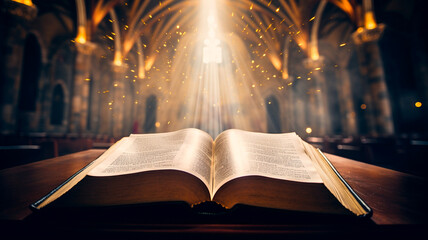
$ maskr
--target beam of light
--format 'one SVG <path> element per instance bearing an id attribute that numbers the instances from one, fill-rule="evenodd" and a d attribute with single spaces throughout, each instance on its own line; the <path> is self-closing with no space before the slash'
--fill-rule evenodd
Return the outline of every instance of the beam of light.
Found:
<path id="1" fill-rule="evenodd" d="M 159 22 L 156 19 L 160 20 L 160 16 L 173 15 L 177 13 L 182 8 L 188 9 L 195 5 L 197 2 L 196 0 L 180 1 L 167 0 L 161 3 L 163 4 L 157 6 L 145 13 L 146 8 L 149 1 L 145 1 L 134 13 L 129 16 L 130 20 L 129 29 L 126 33 L 124 37 L 124 47 L 123 51 L 125 56 L 129 52 L 136 41 L 143 33 L 145 29 L 150 29 L 149 24 L 155 24 L 159 26 Z M 160 36 L 155 36 L 158 34 L 163 34 L 168 31 L 164 26 L 160 25 L 158 29 L 163 31 L 155 33 L 150 34 L 152 39 L 156 39 L 158 42 Z M 133 8 L 136 7 L 134 3 Z"/>
<path id="2" fill-rule="evenodd" d="M 113 63 L 114 65 L 119 67 L 122 66 L 123 62 L 122 61 L 122 47 L 120 30 L 118 20 L 116 13 L 114 9 L 111 9 L 109 13 L 112 18 L 112 22 L 113 30 L 115 34 L 114 42 L 115 46 L 115 51 Z"/>
<path id="3" fill-rule="evenodd" d="M 16 2 L 29 6 L 33 6 L 34 4 L 33 5 L 32 0 L 14 0 L 12 1 Z"/>
<path id="4" fill-rule="evenodd" d="M 168 130 L 163 128 L 192 127 L 198 127 L 208 131 L 214 137 L 218 132 L 231 127 L 263 132 L 266 127 L 266 111 L 261 91 L 266 91 L 264 80 L 273 79 L 282 72 L 283 76 L 288 78 L 288 54 L 284 54 L 290 41 L 285 44 L 278 43 L 278 39 L 289 38 L 295 40 L 300 48 L 307 53 L 311 51 L 308 45 L 309 28 L 307 22 L 309 14 L 303 10 L 309 8 L 294 0 L 280 0 L 273 3 L 261 0 L 250 2 L 242 0 L 230 1 L 223 0 L 209 1 L 198 1 L 194 0 L 182 1 L 165 0 L 154 6 L 143 0 L 135 0 L 120 21 L 126 22 L 126 29 L 120 33 L 115 30 L 115 42 L 122 42 L 121 51 L 116 51 L 121 47 L 115 47 L 115 61 L 124 59 L 131 48 L 138 51 L 138 77 L 145 76 L 147 94 L 155 94 L 159 99 L 159 131 Z M 212 12 L 217 26 L 212 37 L 209 33 L 208 12 Z M 97 3 L 99 16 L 107 9 L 107 4 L 101 0 Z M 140 42 L 142 38 L 147 44 L 143 49 Z M 193 6 L 201 5 L 201 12 Z M 279 58 L 282 51 L 284 59 Z M 202 18 L 197 18 L 198 12 Z M 149 5 L 154 7 L 148 10 Z M 269 76 L 266 74 L 269 67 Z M 236 17 L 232 20 L 234 12 Z M 260 65 L 261 67 L 254 71 Z"/>
<path id="5" fill-rule="evenodd" d="M 375 29 L 377 26 L 376 22 L 372 5 L 372 0 L 364 0 L 363 4 L 364 8 L 364 27 L 367 29 L 372 30 L 370 29 Z"/>
<path id="6" fill-rule="evenodd" d="M 138 76 L 140 79 L 144 79 L 145 77 L 145 68 L 144 55 L 144 51 L 142 45 L 141 39 L 138 39 L 137 44 L 138 63 Z"/>
<path id="7" fill-rule="evenodd" d="M 216 34 L 217 26 L 217 22 L 213 14 L 211 12 L 207 19 L 208 30 L 208 34 L 207 38 L 204 39 L 203 56 L 203 62 L 207 64 L 210 63 L 222 63 L 222 49 L 220 45 L 220 41 L 217 37 Z"/>
<path id="8" fill-rule="evenodd" d="M 356 10 L 355 1 L 352 1 L 352 4 L 350 0 L 330 0 L 331 3 L 335 5 L 348 15 L 351 21 L 356 24 L 357 22 Z"/>
<path id="9" fill-rule="evenodd" d="M 77 31 L 77 35 L 75 39 L 76 42 L 81 44 L 85 44 L 86 42 L 87 37 L 86 36 L 86 30 L 85 26 L 78 26 Z"/>
<path id="10" fill-rule="evenodd" d="M 309 46 L 310 44 L 310 55 L 311 59 L 315 61 L 319 59 L 320 58 L 318 48 L 318 31 L 322 14 L 327 3 L 327 1 L 326 0 L 322 0 L 319 5 L 316 12 L 314 22 L 312 28 Z"/>
<path id="11" fill-rule="evenodd" d="M 219 3 L 224 2 L 206 0 L 201 2 L 199 14 L 201 20 L 192 22 L 199 22 L 194 31 L 189 31 L 185 36 L 181 36 L 179 43 L 173 47 L 177 49 L 173 57 L 173 64 L 171 70 L 170 90 L 167 94 L 168 102 L 159 107 L 159 119 L 163 119 L 167 123 L 160 126 L 168 126 L 167 130 L 173 130 L 188 127 L 194 127 L 204 130 L 214 137 L 224 130 L 230 128 L 235 128 L 259 131 L 265 131 L 266 112 L 261 95 L 256 85 L 256 81 L 250 68 L 244 66 L 251 66 L 251 58 L 245 42 L 235 34 L 225 34 L 224 26 L 231 23 L 222 21 L 224 16 L 219 17 L 220 12 L 225 12 L 226 7 Z M 157 58 L 162 59 L 165 55 L 161 52 Z"/>
<path id="12" fill-rule="evenodd" d="M 366 12 L 364 16 L 365 26 L 366 29 L 375 29 L 377 26 L 374 16 L 374 13 L 372 12 Z"/>
<path id="13" fill-rule="evenodd" d="M 222 48 L 218 37 L 220 30 L 218 24 L 216 5 L 215 1 L 205 0 L 202 2 L 201 9 L 202 24 L 200 27 L 201 31 L 199 33 L 203 42 L 202 54 L 203 64 L 200 69 L 199 75 L 203 76 L 199 84 L 198 94 L 197 99 L 200 99 L 197 104 L 195 110 L 194 126 L 200 125 L 199 127 L 207 131 L 211 136 L 215 137 L 223 130 L 222 115 L 228 113 L 222 111 L 223 100 L 221 95 L 224 90 L 223 88 L 227 81 L 233 81 L 230 77 L 231 69 L 222 69 L 220 64 L 223 63 L 223 59 Z M 225 97 L 231 97 L 229 92 Z M 225 77 L 230 79 L 221 79 Z"/>
<path id="14" fill-rule="evenodd" d="M 294 0 L 290 0 L 288 4 L 285 0 L 281 0 L 280 3 L 283 8 L 289 17 L 296 26 L 299 27 L 301 26 L 302 20 L 301 10 L 298 6 Z"/>
<path id="15" fill-rule="evenodd" d="M 312 10 L 312 6 L 309 6 L 305 3 L 298 3 L 294 0 L 284 1 L 286 0 L 280 0 L 273 4 L 272 1 L 257 0 L 249 6 L 247 1 L 239 0 L 232 2 L 228 1 L 228 5 L 235 11 L 239 11 L 245 7 L 251 6 L 251 16 L 244 19 L 250 22 L 256 19 L 257 24 L 261 22 L 260 19 L 279 19 L 279 23 L 277 27 L 283 30 L 277 31 L 276 40 L 283 37 L 278 37 L 281 31 L 285 31 L 285 34 L 290 34 L 300 48 L 309 55 L 311 55 L 307 52 L 311 50 L 308 47 L 308 38 L 309 34 L 307 24 L 304 23 L 308 19 L 304 19 Z M 278 52 L 283 51 L 277 46 L 276 48 L 274 43 L 267 47 L 272 50 L 273 48 Z M 263 40 L 270 39 L 270 34 L 262 33 L 268 37 L 263 36 Z M 268 30 L 272 33 L 276 28 L 271 28 Z M 315 1 L 310 3 L 314 5 Z M 267 44 L 270 42 L 264 42 Z"/>
<path id="16" fill-rule="evenodd" d="M 280 18 L 284 20 L 288 27 L 294 34 L 292 35 L 294 40 L 295 40 L 300 48 L 305 51 L 307 50 L 307 41 L 308 33 L 303 26 L 303 14 L 304 10 L 312 9 L 306 5 L 303 7 L 299 7 L 295 0 L 291 0 L 287 2 L 283 0 L 279 1 L 282 10 L 276 11 L 277 7 L 270 4 L 271 2 L 267 2 L 260 0 L 258 0 L 259 4 L 263 5 L 269 9 L 271 13 L 277 14 Z"/>
<path id="17" fill-rule="evenodd" d="M 178 4 L 171 7 L 169 12 L 174 12 L 167 19 L 161 23 L 153 21 L 147 22 L 142 30 L 146 29 L 150 29 L 154 24 L 155 26 L 154 30 L 149 33 L 145 32 L 143 33 L 151 39 L 156 39 L 156 42 L 152 42 L 148 45 L 146 53 L 153 58 L 156 58 L 157 53 L 155 53 L 159 46 L 155 43 L 161 43 L 165 42 L 171 38 L 170 34 L 166 34 L 164 33 L 172 32 L 176 26 L 191 26 L 194 20 L 197 15 L 198 9 L 196 8 L 188 7 L 184 9 L 179 8 L 183 6 L 180 4 Z M 125 44 L 129 44 L 131 46 L 133 40 L 128 38 L 131 36 L 125 35 Z M 186 30 L 180 31 L 181 35 L 186 34 Z M 134 36 L 140 36 L 134 34 Z M 127 48 L 124 49 L 130 49 L 129 47 Z"/>
<path id="18" fill-rule="evenodd" d="M 269 54 L 268 56 L 270 61 L 274 67 L 277 71 L 281 71 L 282 65 L 281 61 L 278 55 L 276 54 Z"/>
<path id="19" fill-rule="evenodd" d="M 284 35 L 286 36 L 293 35 L 296 41 L 300 42 L 299 45 L 302 49 L 306 49 L 306 45 L 303 34 L 292 34 L 295 33 L 302 33 L 299 29 L 298 24 L 294 24 L 290 18 L 280 11 L 280 7 L 261 1 L 248 5 L 248 2 L 240 0 L 232 2 L 228 1 L 222 1 L 227 7 L 228 14 L 232 11 L 233 22 L 235 26 L 236 31 L 242 30 L 241 32 L 245 34 L 244 37 L 246 41 L 258 46 L 262 45 L 266 47 L 264 52 L 260 54 L 260 57 L 267 56 L 271 64 L 277 71 L 282 72 L 282 65 L 279 52 L 280 54 L 282 52 L 281 45 L 278 41 L 278 39 L 282 39 Z M 291 14 L 296 20 L 296 13 L 291 12 Z M 249 8 L 252 14 L 248 15 L 248 10 Z M 291 10 L 291 8 L 286 6 L 287 9 Z M 284 26 L 288 26 L 285 29 Z"/>
<path id="20" fill-rule="evenodd" d="M 280 92 L 283 87 L 266 89 L 274 84 L 285 84 L 276 77 L 281 75 L 290 80 L 288 73 L 288 45 L 292 38 L 309 57 L 311 49 L 308 45 L 309 29 L 308 19 L 312 16 L 312 8 L 318 1 L 312 2 L 309 7 L 296 0 L 280 0 L 276 1 L 256 0 L 250 2 L 246 0 L 210 0 L 163 1 L 158 4 L 148 4 L 153 1 L 135 0 L 127 4 L 123 4 L 119 7 L 126 8 L 120 19 L 126 29 L 115 30 L 115 44 L 122 42 L 121 46 L 115 48 L 114 62 L 121 63 L 131 49 L 137 51 L 138 77 L 145 77 L 144 84 L 138 87 L 140 92 L 156 95 L 159 101 L 157 117 L 158 121 L 157 131 L 173 130 L 184 127 L 197 127 L 206 130 L 213 136 L 228 128 L 237 128 L 258 131 L 266 131 L 266 109 L 262 94 L 271 93 L 276 88 Z M 101 17 L 109 9 L 110 3 L 99 0 L 96 5 L 94 16 Z M 219 26 L 210 37 L 210 23 Z M 208 20 L 210 11 L 215 21 Z"/>
<path id="21" fill-rule="evenodd" d="M 86 14 L 86 10 L 84 1 L 82 0 L 76 0 L 77 16 L 78 20 L 77 29 L 77 35 L 75 39 L 76 42 L 81 44 L 85 44 L 87 40 L 86 28 L 87 28 Z"/>
<path id="22" fill-rule="evenodd" d="M 291 39 L 290 35 L 287 35 L 284 42 L 283 60 L 282 71 L 282 77 L 283 79 L 287 79 L 289 78 L 288 65 L 289 51 L 289 47 L 291 40 Z"/>
<path id="23" fill-rule="evenodd" d="M 152 57 L 149 57 L 145 62 L 144 69 L 147 71 L 149 71 L 152 67 L 156 59 L 153 55 Z"/>
<path id="24" fill-rule="evenodd" d="M 256 15 L 253 15 L 254 20 L 260 24 L 258 24 L 260 28 L 256 28 L 256 33 L 257 31 L 260 35 L 258 36 L 259 40 L 261 39 L 266 46 L 268 57 L 271 62 L 272 65 L 279 71 L 281 67 L 280 65 L 280 61 L 278 56 L 279 44 L 273 39 L 277 39 L 273 36 L 276 34 L 268 30 L 271 28 L 272 24 L 268 24 L 271 19 L 272 18 L 268 15 L 263 15 L 263 13 L 260 17 L 258 14 L 254 14 Z M 260 29 L 265 27 L 265 30 Z"/>
<path id="25" fill-rule="evenodd" d="M 108 3 L 104 3 L 104 0 L 99 0 L 95 6 L 95 7 L 92 14 L 92 19 L 91 23 L 92 23 L 91 29 L 93 30 L 97 29 L 96 28 L 102 20 L 109 12 L 112 8 L 113 9 L 116 4 L 119 3 L 120 0 L 110 0 L 106 2 Z"/>
<path id="26" fill-rule="evenodd" d="M 194 78 L 195 84 L 192 84 L 195 89 L 195 93 L 193 96 L 196 103 L 191 111 L 193 110 L 193 126 L 199 128 L 208 132 L 212 137 L 216 137 L 223 129 L 221 119 L 221 102 L 220 98 L 221 84 L 225 81 L 220 77 L 220 69 L 218 64 L 222 63 L 222 49 L 220 45 L 220 41 L 217 37 L 219 30 L 218 25 L 216 5 L 215 1 L 203 0 L 200 7 L 201 16 L 198 37 L 199 39 L 203 40 L 203 44 L 200 43 L 196 44 L 197 50 L 196 50 L 198 59 L 202 58 L 203 63 L 191 74 Z"/>
<path id="27" fill-rule="evenodd" d="M 251 11 L 254 13 L 248 17 L 247 11 L 249 6 L 247 1 L 239 0 L 233 2 L 222 0 L 217 3 L 227 6 L 226 11 L 233 11 L 243 17 L 241 22 L 236 23 L 240 26 L 247 24 L 249 28 L 248 35 L 254 42 L 261 42 L 267 45 L 269 52 L 267 55 L 276 69 L 280 68 L 277 54 L 281 51 L 280 46 L 276 40 L 282 37 L 279 32 L 274 32 L 276 28 L 269 24 L 271 19 L 279 23 L 278 26 L 283 22 L 290 27 L 287 27 L 294 32 L 292 35 L 300 48 L 306 51 L 307 47 L 306 39 L 308 34 L 300 27 L 303 20 L 298 7 L 295 1 L 291 1 L 288 5 L 285 1 L 281 1 L 281 8 L 260 0 L 258 3 L 251 4 Z M 145 29 L 150 29 L 150 24 L 156 23 L 155 31 L 149 34 L 151 39 L 155 39 L 159 42 L 163 42 L 169 36 L 163 33 L 167 32 L 177 24 L 183 26 L 190 21 L 195 19 L 193 11 L 188 9 L 196 9 L 192 6 L 199 4 L 203 5 L 203 2 L 193 0 L 185 1 L 175 1 L 168 0 L 157 6 L 151 10 L 145 11 L 147 7 L 147 0 L 141 6 L 139 1 L 135 1 L 131 9 L 129 31 L 125 32 L 122 50 L 124 57 L 132 47 L 134 43 L 139 36 Z M 145 55 L 152 56 L 154 51 L 157 51 L 156 44 L 150 44 Z M 163 16 L 170 15 L 167 19 L 160 22 L 155 20 L 161 19 L 157 16 Z M 265 30 L 259 31 L 259 25 L 263 23 Z M 185 15 L 176 14 L 186 11 Z M 281 11 L 285 8 L 286 14 Z"/>

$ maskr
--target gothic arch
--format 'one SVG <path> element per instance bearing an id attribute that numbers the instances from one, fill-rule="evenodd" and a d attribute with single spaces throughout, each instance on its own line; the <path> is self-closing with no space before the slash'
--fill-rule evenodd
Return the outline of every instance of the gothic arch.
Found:
<path id="1" fill-rule="evenodd" d="M 20 78 L 18 84 L 16 108 L 16 120 L 15 124 L 17 132 L 39 131 L 41 114 L 42 113 L 41 100 L 43 96 L 42 90 L 46 80 L 42 77 L 44 73 L 43 71 L 46 53 L 41 44 L 39 35 L 35 32 L 27 33 L 24 43 Z"/>
<path id="2" fill-rule="evenodd" d="M 47 81 L 43 88 L 44 95 L 43 104 L 43 115 L 44 127 L 46 131 L 51 132 L 66 133 L 68 126 L 70 110 L 70 92 L 73 82 L 73 70 L 75 55 L 74 57 L 73 46 L 69 44 L 69 40 L 65 40 L 61 38 L 57 40 L 58 44 L 54 51 L 50 53 L 49 59 L 50 65 L 48 76 L 46 77 Z M 62 41 L 62 43 L 58 42 Z"/>

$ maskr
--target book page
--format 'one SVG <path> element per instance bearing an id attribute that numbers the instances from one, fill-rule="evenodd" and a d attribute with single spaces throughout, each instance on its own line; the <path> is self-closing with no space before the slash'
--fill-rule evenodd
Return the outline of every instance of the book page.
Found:
<path id="1" fill-rule="evenodd" d="M 196 176 L 202 180 L 209 189 L 211 189 L 212 140 L 212 138 L 205 132 L 195 129 L 185 129 L 173 132 L 150 134 L 133 134 L 127 138 L 125 143 L 118 149 L 111 154 L 101 163 L 88 174 L 92 176 L 111 176 L 127 174 L 153 170 L 164 170 L 169 169 L 185 171 Z"/>
<path id="2" fill-rule="evenodd" d="M 310 157 L 315 163 L 314 166 L 317 168 L 321 178 L 323 179 L 324 184 L 327 188 L 336 198 L 344 207 L 351 211 L 358 216 L 363 216 L 369 213 L 370 209 L 365 203 L 362 203 L 362 200 L 358 200 L 359 197 L 353 194 L 345 181 L 339 177 L 340 174 L 333 169 L 334 167 L 329 161 L 325 155 L 320 151 L 316 149 L 311 145 L 302 140 L 300 140 L 305 150 Z"/>
<path id="3" fill-rule="evenodd" d="M 223 184 L 232 179 L 244 176 L 255 175 L 293 181 L 315 183 L 322 183 L 322 181 L 309 157 L 307 156 L 298 136 L 294 133 L 275 134 L 257 133 L 233 129 L 235 130 L 228 130 L 218 136 L 215 142 L 214 159 L 214 168 L 215 172 L 214 179 L 213 192 L 215 193 Z"/>

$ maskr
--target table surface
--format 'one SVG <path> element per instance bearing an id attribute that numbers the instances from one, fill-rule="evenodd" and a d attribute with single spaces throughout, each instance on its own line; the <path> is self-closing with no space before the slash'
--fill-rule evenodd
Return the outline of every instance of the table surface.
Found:
<path id="1" fill-rule="evenodd" d="M 427 211 L 425 205 L 427 199 L 426 190 L 426 182 L 424 178 L 340 157 L 330 154 L 326 155 L 342 176 L 361 198 L 372 208 L 373 212 L 371 219 L 376 226 L 405 226 L 420 225 L 425 226 L 426 222 L 425 217 Z M 93 149 L 84 151 L 2 170 L 0 172 L 0 222 L 21 222 L 33 213 L 28 207 L 60 184 L 74 173 L 101 155 L 106 150 L 98 149 Z M 220 228 L 224 230 L 229 227 L 218 225 L 204 225 L 208 229 L 213 228 L 216 232 Z"/>

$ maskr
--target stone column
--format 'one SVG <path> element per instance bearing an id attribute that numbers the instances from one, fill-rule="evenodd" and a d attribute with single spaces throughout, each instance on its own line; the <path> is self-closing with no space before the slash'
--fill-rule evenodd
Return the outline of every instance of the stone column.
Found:
<path id="1" fill-rule="evenodd" d="M 314 135 L 323 136 L 331 133 L 331 127 L 329 107 L 328 103 L 327 94 L 327 90 L 326 81 L 325 77 L 321 71 L 324 64 L 323 57 L 318 57 L 320 58 L 316 60 L 310 59 L 306 59 L 303 63 L 308 72 L 312 72 L 310 79 L 304 81 L 310 81 L 310 85 L 309 92 L 311 101 L 309 106 L 311 109 L 310 113 L 311 117 L 310 121 L 313 126 L 311 126 Z"/>
<path id="2" fill-rule="evenodd" d="M 34 4 L 30 6 L 13 1 L 2 1 L 0 11 L 0 35 L 2 39 L 0 39 L 0 115 L 0 133 L 8 134 L 16 132 L 19 118 L 17 117 L 20 113 L 18 107 L 18 102 L 22 69 L 22 57 L 24 53 L 25 38 L 28 32 L 30 22 L 36 18 L 38 9 Z"/>
<path id="3" fill-rule="evenodd" d="M 71 133 L 84 133 L 87 131 L 88 117 L 88 108 L 90 93 L 90 81 L 93 81 L 90 77 L 90 71 L 92 67 L 91 60 L 91 53 L 95 46 L 94 44 L 88 42 L 84 44 L 76 43 L 77 50 L 75 62 L 75 66 L 74 81 L 72 92 L 71 108 L 69 131 Z"/>
<path id="4" fill-rule="evenodd" d="M 343 132 L 344 134 L 353 136 L 358 135 L 358 130 L 356 118 L 356 112 L 355 114 L 353 95 L 351 89 L 351 80 L 349 74 L 349 72 L 344 69 L 339 69 L 339 77 L 340 81 L 339 92 L 339 100 L 341 116 L 341 121 L 343 128 Z"/>
<path id="5" fill-rule="evenodd" d="M 71 109 L 70 132 L 73 133 L 80 133 L 86 130 L 87 120 L 88 101 L 89 89 L 89 84 L 86 79 L 89 79 L 89 72 L 87 68 L 87 64 L 90 64 L 89 56 L 81 53 L 76 54 L 75 74 L 73 88 L 72 102 Z"/>
<path id="6" fill-rule="evenodd" d="M 293 91 L 294 91 L 292 104 L 294 104 L 295 121 L 294 130 L 300 134 L 304 134 L 305 130 L 308 125 L 306 112 L 306 108 L 304 98 L 306 94 L 305 87 L 304 80 L 300 79 L 296 79 L 293 84 Z"/>
<path id="7" fill-rule="evenodd" d="M 353 35 L 354 40 L 357 45 L 357 52 L 360 64 L 360 70 L 365 82 L 367 93 L 365 97 L 367 100 L 367 112 L 369 115 L 369 121 L 373 122 L 372 126 L 369 126 L 370 133 L 375 136 L 384 135 L 393 135 L 395 132 L 392 114 L 392 110 L 389 93 L 387 88 L 383 66 L 380 51 L 378 44 L 378 40 L 382 32 L 383 28 L 375 28 L 377 29 L 366 30 L 368 29 L 356 31 Z"/>
<path id="8" fill-rule="evenodd" d="M 285 102 L 283 119 L 285 119 L 285 127 L 284 132 L 291 132 L 296 131 L 295 128 L 296 128 L 295 121 L 295 102 L 293 101 L 294 97 L 293 86 L 292 88 L 293 81 L 292 77 L 288 77 L 287 81 L 290 85 L 285 88 L 285 97 L 284 95 Z"/>
<path id="9" fill-rule="evenodd" d="M 114 75 L 112 91 L 113 91 L 112 98 L 112 119 L 111 132 L 114 137 L 122 137 L 124 129 L 124 120 L 125 94 L 125 90 L 124 75 L 122 67 L 115 66 L 115 70 Z"/>
<path id="10" fill-rule="evenodd" d="M 331 134 L 331 120 L 329 108 L 327 92 L 326 79 L 324 75 L 319 71 L 314 71 L 313 76 L 315 83 L 315 89 L 314 94 L 316 98 L 316 113 L 319 129 L 314 133 L 318 133 L 319 136 L 323 136 Z"/>

